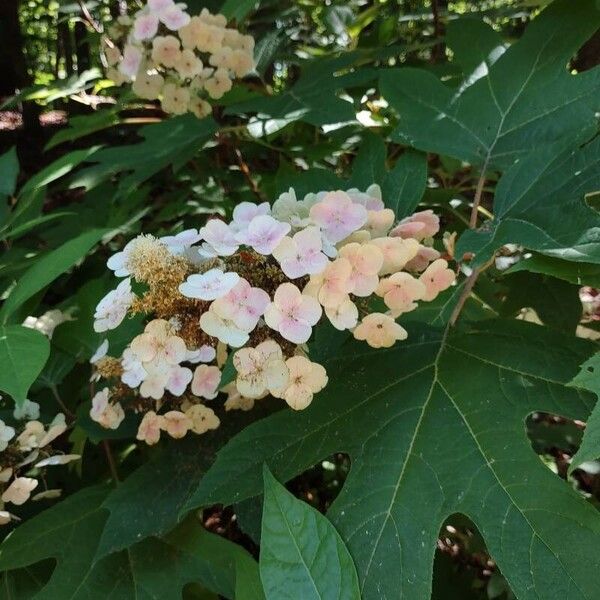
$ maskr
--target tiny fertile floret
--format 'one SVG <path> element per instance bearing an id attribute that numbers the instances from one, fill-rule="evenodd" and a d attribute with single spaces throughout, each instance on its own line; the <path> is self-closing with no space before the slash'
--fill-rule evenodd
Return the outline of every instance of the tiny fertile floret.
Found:
<path id="1" fill-rule="evenodd" d="M 117 429 L 129 411 L 142 415 L 136 439 L 155 445 L 163 434 L 180 439 L 189 433 L 202 434 L 218 427 L 221 421 L 210 404 L 226 393 L 225 410 L 250 410 L 255 402 L 269 395 L 284 400 L 294 411 L 306 408 L 329 381 L 325 368 L 311 360 L 307 344 L 323 320 L 376 348 L 389 348 L 409 335 L 396 320 L 454 284 L 456 274 L 432 244 L 440 222 L 432 211 L 420 211 L 394 225 L 394 214 L 384 205 L 378 185 L 364 192 L 356 190 L 321 192 L 298 199 L 292 188 L 271 205 L 243 202 L 235 208 L 231 222 L 212 217 L 202 227 L 159 238 L 148 235 L 138 236 L 108 260 L 108 267 L 123 281 L 100 301 L 95 314 L 95 330 L 101 332 L 116 328 L 128 315 L 143 314 L 146 319 L 145 328 L 132 338 L 120 356 L 108 357 L 106 341 L 94 356 L 95 378 L 108 381 L 94 396 L 90 416 L 104 428 Z M 140 34 L 154 30 L 153 21 L 139 25 Z"/>

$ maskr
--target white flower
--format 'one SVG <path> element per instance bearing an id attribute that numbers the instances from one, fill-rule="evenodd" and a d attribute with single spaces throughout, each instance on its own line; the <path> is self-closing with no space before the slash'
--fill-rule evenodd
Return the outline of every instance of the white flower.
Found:
<path id="1" fill-rule="evenodd" d="M 132 291 L 130 277 L 120 283 L 115 290 L 108 293 L 98 304 L 94 316 L 94 329 L 97 333 L 117 328 L 124 319 L 134 297 Z"/>
<path id="2" fill-rule="evenodd" d="M 121 363 L 123 370 L 120 380 L 131 388 L 137 388 L 146 377 L 147 373 L 138 357 L 130 348 L 126 348 L 123 353 Z"/>
<path id="3" fill-rule="evenodd" d="M 67 454 L 65 455 L 55 455 L 47 458 L 40 461 L 34 465 L 37 468 L 45 467 L 48 466 L 63 465 L 73 461 L 81 458 L 81 455 L 75 454 Z"/>
<path id="4" fill-rule="evenodd" d="M 108 339 L 105 339 L 100 345 L 90 359 L 90 363 L 93 364 L 97 363 L 98 361 L 106 356 L 109 346 Z"/>
<path id="5" fill-rule="evenodd" d="M 241 347 L 248 341 L 249 337 L 248 333 L 238 328 L 232 320 L 222 318 L 213 310 L 210 309 L 201 315 L 200 320 L 200 326 L 203 331 L 209 335 L 218 339 L 225 344 L 235 347 Z"/>
<path id="6" fill-rule="evenodd" d="M 53 309 L 48 311 L 39 317 L 28 316 L 22 324 L 24 326 L 28 328 L 34 329 L 51 338 L 54 331 L 57 326 L 64 322 L 73 320 L 70 315 L 58 309 Z"/>
<path id="7" fill-rule="evenodd" d="M 66 431 L 67 427 L 64 414 L 59 412 L 54 418 L 52 422 L 48 426 L 48 430 L 43 437 L 39 440 L 39 447 L 42 448 L 50 443 L 59 436 Z"/>
<path id="8" fill-rule="evenodd" d="M 32 490 L 36 488 L 39 482 L 35 479 L 24 477 L 19 477 L 14 480 L 4 492 L 1 497 L 2 501 L 8 503 L 12 503 L 16 505 L 23 505 L 29 498 Z"/>
<path id="9" fill-rule="evenodd" d="M 283 192 L 273 204 L 272 209 L 272 214 L 277 220 L 289 223 L 293 228 L 297 229 L 305 227 L 310 224 L 309 212 L 310 206 L 307 202 L 297 200 L 294 189 L 290 188 L 288 192 Z"/>
<path id="10" fill-rule="evenodd" d="M 135 238 L 128 242 L 122 251 L 116 253 L 107 260 L 107 267 L 114 272 L 115 276 L 120 277 L 126 277 L 131 274 L 127 266 L 128 257 L 129 253 L 136 243 L 137 238 Z"/>
<path id="11" fill-rule="evenodd" d="M 158 239 L 165 244 L 171 253 L 175 255 L 179 255 L 183 254 L 194 244 L 198 243 L 202 238 L 197 229 L 189 229 L 172 236 L 165 236 Z"/>
<path id="12" fill-rule="evenodd" d="M 291 227 L 289 223 L 281 222 L 268 215 L 258 215 L 252 219 L 245 230 L 239 231 L 236 235 L 236 239 L 241 243 L 251 247 L 257 252 L 264 255 L 270 255 L 282 240 L 290 231 Z"/>
<path id="13" fill-rule="evenodd" d="M 12 440 L 15 435 L 15 429 L 5 424 L 4 421 L 0 420 L 0 451 L 4 451 L 7 447 L 10 440 Z"/>
<path id="14" fill-rule="evenodd" d="M 204 273 L 190 275 L 186 281 L 179 286 L 179 291 L 186 297 L 204 300 L 214 300 L 223 296 L 233 288 L 238 282 L 240 278 L 238 274 L 233 272 L 224 273 L 221 269 L 213 268 Z"/>
<path id="15" fill-rule="evenodd" d="M 13 412 L 13 417 L 17 420 L 35 420 L 39 418 L 40 414 L 40 407 L 38 403 L 26 399 L 21 406 L 16 406 Z"/>
<path id="16" fill-rule="evenodd" d="M 233 219 L 230 225 L 231 229 L 236 233 L 246 229 L 251 221 L 257 216 L 270 214 L 270 206 L 268 202 L 265 202 L 258 205 L 250 202 L 243 202 L 235 206 L 233 213 Z"/>
<path id="17" fill-rule="evenodd" d="M 39 447 L 39 442 L 45 437 L 46 433 L 44 426 L 41 422 L 35 420 L 33 421 L 28 421 L 25 425 L 25 429 L 20 434 L 17 439 L 17 443 L 21 452 L 29 452 L 35 448 Z"/>
<path id="18" fill-rule="evenodd" d="M 213 256 L 229 256 L 235 253 L 239 246 L 234 234 L 228 225 L 219 219 L 210 219 L 205 226 L 200 229 L 200 234 L 206 243 L 202 246 L 204 251 L 209 255 L 212 251 Z"/>
<path id="19" fill-rule="evenodd" d="M 109 429 L 117 429 L 124 418 L 124 411 L 119 403 L 113 404 L 109 404 L 109 387 L 104 389 L 96 393 L 92 401 L 92 407 L 90 411 L 90 415 L 91 419 L 98 423 L 103 427 Z"/>

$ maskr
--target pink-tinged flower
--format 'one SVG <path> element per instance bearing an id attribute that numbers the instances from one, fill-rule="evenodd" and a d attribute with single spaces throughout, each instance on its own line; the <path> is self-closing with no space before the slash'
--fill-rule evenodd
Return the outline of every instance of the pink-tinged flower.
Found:
<path id="1" fill-rule="evenodd" d="M 251 221 L 256 217 L 270 214 L 270 206 L 268 202 L 265 202 L 258 205 L 250 202 L 243 202 L 235 206 L 233 213 L 233 219 L 230 226 L 237 232 L 246 229 Z"/>
<path id="2" fill-rule="evenodd" d="M 94 331 L 101 332 L 114 329 L 119 326 L 124 319 L 131 304 L 134 298 L 131 288 L 131 282 L 129 277 L 120 283 L 115 290 L 108 293 L 97 305 L 94 316 Z"/>
<path id="3" fill-rule="evenodd" d="M 329 241 L 336 243 L 342 240 L 353 232 L 362 227 L 367 221 L 368 216 L 366 207 L 353 202 L 346 192 L 340 191 L 327 193 L 321 201 L 311 207 L 310 212 L 310 217 L 316 224 L 320 226 Z"/>
<path id="4" fill-rule="evenodd" d="M 180 58 L 181 53 L 180 46 L 180 40 L 174 36 L 170 35 L 164 36 L 157 36 L 153 39 L 151 57 L 155 64 L 160 64 L 169 68 L 175 68 Z"/>
<path id="5" fill-rule="evenodd" d="M 161 429 L 167 432 L 173 439 L 182 439 L 192 427 L 192 422 L 185 414 L 180 411 L 173 410 L 165 413 L 161 422 Z"/>
<path id="6" fill-rule="evenodd" d="M 158 17 L 154 14 L 151 13 L 147 14 L 140 14 L 134 19 L 133 34 L 134 40 L 140 41 L 153 38 L 156 34 L 158 29 L 159 21 Z"/>
<path id="7" fill-rule="evenodd" d="M 382 194 L 380 186 L 377 184 L 371 184 L 364 193 L 355 188 L 350 189 L 346 192 L 355 203 L 362 205 L 370 211 L 380 211 L 384 209 L 384 203 L 382 199 Z"/>
<path id="8" fill-rule="evenodd" d="M 132 45 L 126 45 L 123 52 L 123 58 L 119 65 L 119 71 L 124 75 L 130 78 L 135 77 L 139 70 L 143 56 L 140 48 Z"/>
<path id="9" fill-rule="evenodd" d="M 374 239 L 369 243 L 378 247 L 383 253 L 384 257 L 384 261 L 379 274 L 383 275 L 395 272 L 403 269 L 407 262 L 414 258 L 418 254 L 419 243 L 412 239 L 408 239 L 384 237 Z"/>
<path id="10" fill-rule="evenodd" d="M 221 422 L 212 409 L 202 404 L 193 405 L 185 411 L 185 415 L 189 418 L 192 424 L 190 430 L 197 434 L 202 434 L 210 430 L 217 429 Z"/>
<path id="11" fill-rule="evenodd" d="M 316 226 L 311 226 L 298 232 L 292 238 L 285 236 L 280 243 L 273 251 L 273 256 L 279 263 L 286 276 L 293 279 L 309 274 L 315 274 L 323 271 L 328 263 L 328 259 L 322 251 L 322 240 L 320 232 Z"/>
<path id="12" fill-rule="evenodd" d="M 1 497 L 1 500 L 6 503 L 12 503 L 16 505 L 22 505 L 28 500 L 32 491 L 37 487 L 39 482 L 35 479 L 26 477 L 18 477 L 12 481 L 12 482 L 4 492 Z"/>
<path id="13" fill-rule="evenodd" d="M 290 283 L 283 283 L 276 290 L 273 301 L 266 310 L 264 317 L 268 326 L 277 331 L 286 339 L 297 344 L 305 343 L 311 336 L 312 328 L 319 320 L 322 314 L 321 306 L 314 298 L 302 294 L 296 286 Z"/>
<path id="14" fill-rule="evenodd" d="M 398 272 L 385 279 L 382 279 L 376 291 L 377 295 L 383 298 L 387 307 L 390 308 L 394 317 L 398 317 L 402 313 L 409 312 L 417 308 L 416 301 L 422 299 L 426 292 L 425 285 L 420 281 L 408 273 L 404 272 Z"/>
<path id="15" fill-rule="evenodd" d="M 147 4 L 149 9 L 151 13 L 158 15 L 168 9 L 172 8 L 174 5 L 174 0 L 148 0 Z"/>
<path id="16" fill-rule="evenodd" d="M 375 290 L 379 282 L 378 274 L 384 262 L 384 256 L 382 251 L 376 246 L 370 243 L 366 244 L 351 243 L 345 245 L 340 249 L 339 254 L 340 258 L 346 259 L 352 265 L 352 270 L 350 276 L 350 281 L 352 286 L 351 291 L 354 295 L 362 297 L 370 296 Z"/>
<path id="17" fill-rule="evenodd" d="M 233 364 L 237 371 L 236 388 L 243 397 L 251 399 L 258 399 L 264 397 L 269 391 L 286 387 L 289 379 L 289 373 L 283 357 L 281 347 L 274 340 L 267 340 L 252 348 L 242 348 L 233 355 Z"/>
<path id="18" fill-rule="evenodd" d="M 170 30 L 175 31 L 189 24 L 190 22 L 190 15 L 180 8 L 181 7 L 175 5 L 160 12 L 159 17 L 160 21 Z"/>
<path id="19" fill-rule="evenodd" d="M 207 301 L 211 301 L 224 296 L 233 289 L 240 280 L 239 274 L 232 272 L 224 272 L 218 268 L 213 268 L 201 274 L 196 274 L 190 275 L 186 281 L 179 286 L 179 291 L 186 297 L 199 299 Z"/>
<path id="20" fill-rule="evenodd" d="M 171 370 L 171 366 L 164 364 L 154 365 L 150 367 L 139 389 L 140 396 L 144 398 L 152 398 L 159 401 L 163 396 L 170 377 Z"/>
<path id="21" fill-rule="evenodd" d="M 252 247 L 257 252 L 264 255 L 270 255 L 284 237 L 290 232 L 291 228 L 290 224 L 278 221 L 269 215 L 258 215 L 251 220 L 246 229 L 238 232 L 236 238 L 239 243 Z"/>
<path id="22" fill-rule="evenodd" d="M 153 445 L 159 442 L 161 430 L 164 426 L 164 421 L 163 417 L 158 415 L 153 411 L 148 411 L 144 416 L 138 428 L 136 439 L 140 441 L 144 441 L 149 445 Z"/>
<path id="23" fill-rule="evenodd" d="M 188 368 L 176 365 L 171 367 L 165 389 L 175 396 L 178 397 L 184 393 L 193 376 L 192 371 Z"/>
<path id="24" fill-rule="evenodd" d="M 312 402 L 314 394 L 320 391 L 327 385 L 328 379 L 326 372 L 323 366 L 317 363 L 312 362 L 304 356 L 295 356 L 288 359 L 286 363 L 289 373 L 289 380 L 287 385 L 283 388 L 275 391 L 272 395 L 284 399 L 291 408 L 295 410 L 301 410 L 307 407 Z"/>
<path id="25" fill-rule="evenodd" d="M 155 319 L 147 324 L 143 333 L 135 337 L 132 341 L 130 347 L 133 352 L 144 365 L 147 369 L 147 363 L 172 365 L 176 365 L 185 360 L 187 352 L 184 340 L 172 333 L 172 328 L 168 321 L 161 319 Z"/>
<path id="26" fill-rule="evenodd" d="M 432 237 L 439 231 L 439 217 L 431 210 L 425 210 L 414 214 L 404 219 L 390 232 L 390 236 L 394 237 L 409 238 L 415 239 L 420 242 L 424 239 Z"/>
<path id="27" fill-rule="evenodd" d="M 191 390 L 194 395 L 210 400 L 214 399 L 218 394 L 218 390 L 221 379 L 221 372 L 219 368 L 215 366 L 209 366 L 202 364 L 195 368 L 191 388 Z"/>
<path id="28" fill-rule="evenodd" d="M 179 255 L 183 254 L 194 244 L 198 243 L 202 238 L 202 237 L 197 229 L 189 229 L 172 236 L 164 236 L 158 239 L 166 245 L 170 252 L 175 255 Z"/>
<path id="29" fill-rule="evenodd" d="M 367 342 L 368 345 L 374 348 L 388 348 L 394 345 L 396 341 L 406 339 L 408 334 L 405 329 L 395 322 L 393 318 L 388 315 L 381 313 L 372 313 L 363 318 L 362 322 L 356 327 L 353 333 L 355 339 Z"/>
<path id="30" fill-rule="evenodd" d="M 90 411 L 90 416 L 92 420 L 98 423 L 103 427 L 109 429 L 117 429 L 124 418 L 124 411 L 119 403 L 111 404 L 109 401 L 109 395 L 110 393 L 108 387 L 96 393 L 92 400 L 92 407 Z"/>
<path id="31" fill-rule="evenodd" d="M 229 256 L 235 253 L 239 246 L 234 234 L 228 225 L 219 219 L 210 219 L 205 226 L 200 229 L 200 234 L 209 246 L 202 245 L 205 251 L 214 251 L 213 256 Z"/>
<path id="32" fill-rule="evenodd" d="M 237 284 L 224 296 L 215 301 L 211 306 L 211 310 L 224 319 L 231 320 L 241 331 L 250 332 L 255 328 L 260 318 L 264 313 L 267 307 L 270 303 L 269 295 L 263 290 L 256 287 L 252 287 L 245 279 L 240 278 Z"/>
<path id="33" fill-rule="evenodd" d="M 215 359 L 216 355 L 216 351 L 214 347 L 205 344 L 196 350 L 188 350 L 188 352 L 185 360 L 193 364 L 202 363 L 210 363 Z"/>
<path id="34" fill-rule="evenodd" d="M 224 344 L 234 347 L 241 347 L 248 341 L 249 337 L 248 333 L 235 325 L 234 320 L 222 318 L 213 310 L 211 305 L 208 311 L 204 312 L 201 316 L 199 321 L 200 327 L 204 332 L 210 336 L 214 337 Z"/>
<path id="35" fill-rule="evenodd" d="M 325 307 L 333 307 L 337 306 L 345 300 L 354 287 L 351 279 L 352 269 L 351 263 L 345 258 L 340 257 L 334 261 L 329 263 L 323 273 L 312 276 L 308 284 L 304 289 L 304 293 L 317 298 L 321 305 Z"/>
<path id="36" fill-rule="evenodd" d="M 390 230 L 395 220 L 395 214 L 393 210 L 389 209 L 375 210 L 368 210 L 368 221 L 364 228 L 370 233 L 372 239 L 386 236 Z"/>
<path id="37" fill-rule="evenodd" d="M 429 264 L 440 257 L 440 253 L 433 248 L 424 245 L 420 245 L 416 256 L 405 264 L 404 268 L 409 271 L 423 272 L 427 268 Z"/>
<path id="38" fill-rule="evenodd" d="M 124 372 L 121 375 L 121 381 L 131 388 L 135 388 L 139 386 L 146 377 L 147 373 L 139 359 L 130 348 L 126 348 L 123 352 L 121 363 Z"/>
<path id="39" fill-rule="evenodd" d="M 352 329 L 357 325 L 359 312 L 355 304 L 348 297 L 338 305 L 334 307 L 326 307 L 325 310 L 326 315 L 334 327 L 340 331 Z"/>
<path id="40" fill-rule="evenodd" d="M 448 264 L 446 260 L 442 259 L 437 259 L 422 273 L 419 279 L 425 285 L 426 291 L 422 298 L 426 301 L 431 301 L 436 298 L 440 292 L 450 287 L 455 282 L 455 274 L 452 270 L 448 268 Z"/>

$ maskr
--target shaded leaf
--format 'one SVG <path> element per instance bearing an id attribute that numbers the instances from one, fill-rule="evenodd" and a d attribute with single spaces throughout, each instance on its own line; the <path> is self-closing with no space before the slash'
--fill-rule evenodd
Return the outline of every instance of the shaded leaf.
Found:
<path id="1" fill-rule="evenodd" d="M 485 165 L 484 169 L 509 166 L 516 159 L 546 144 L 561 140 L 585 139 L 595 131 L 600 101 L 598 91 L 600 84 L 600 70 L 596 68 L 573 77 L 564 67 L 579 48 L 596 30 L 600 23 L 600 9 L 593 0 L 582 0 L 574 4 L 568 0 L 558 0 L 545 9 L 529 26 L 521 39 L 510 47 L 489 69 L 483 76 L 473 81 L 468 78 L 457 90 L 447 87 L 435 76 L 427 71 L 410 68 L 384 70 L 381 76 L 382 94 L 401 116 L 393 138 L 422 150 L 453 156 L 474 164 Z M 489 42 L 482 40 L 484 48 Z"/>
<path id="2" fill-rule="evenodd" d="M 399 158 L 392 169 L 388 172 L 383 180 L 382 189 L 383 198 L 387 208 L 391 208 L 395 213 L 398 220 L 413 213 L 421 200 L 425 191 L 427 182 L 427 158 L 425 154 L 411 150 L 407 150 Z"/>
<path id="3" fill-rule="evenodd" d="M 581 444 L 579 449 L 572 459 L 569 469 L 569 473 L 586 462 L 600 458 L 600 402 L 597 402 L 588 420 Z M 574 378 L 569 385 L 590 391 L 600 398 L 600 352 L 591 357 L 586 362 L 582 364 L 580 372 Z"/>
<path id="4" fill-rule="evenodd" d="M 276 480 L 265 465 L 263 472 L 264 480 L 264 499 L 261 540 L 260 573 L 267 600 L 278 600 L 302 598 L 306 600 L 317 600 L 360 599 L 356 570 L 346 547 L 331 523 L 316 510 L 293 496 Z"/>
<path id="5" fill-rule="evenodd" d="M 50 351 L 50 344 L 48 338 L 39 332 L 19 325 L 0 326 L 0 390 L 10 394 L 19 406 L 26 400 L 29 389 L 41 371 L 48 358 Z"/>
<path id="6" fill-rule="evenodd" d="M 45 287 L 60 275 L 69 269 L 78 261 L 85 256 L 90 249 L 99 241 L 107 231 L 103 229 L 92 229 L 70 240 L 57 249 L 51 251 L 37 260 L 20 278 L 0 310 L 0 318 L 5 324 L 13 312 L 27 300 Z"/>

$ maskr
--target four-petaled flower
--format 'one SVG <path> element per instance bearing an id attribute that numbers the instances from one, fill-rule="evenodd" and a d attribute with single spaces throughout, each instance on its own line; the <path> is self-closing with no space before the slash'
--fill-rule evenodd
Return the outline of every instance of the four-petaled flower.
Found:
<path id="1" fill-rule="evenodd" d="M 266 310 L 264 317 L 268 326 L 277 331 L 286 339 L 297 344 L 305 343 L 311 337 L 312 327 L 320 320 L 322 309 L 318 302 L 310 296 L 303 295 L 297 287 L 290 283 L 283 283 L 276 290 L 273 301 Z"/>

